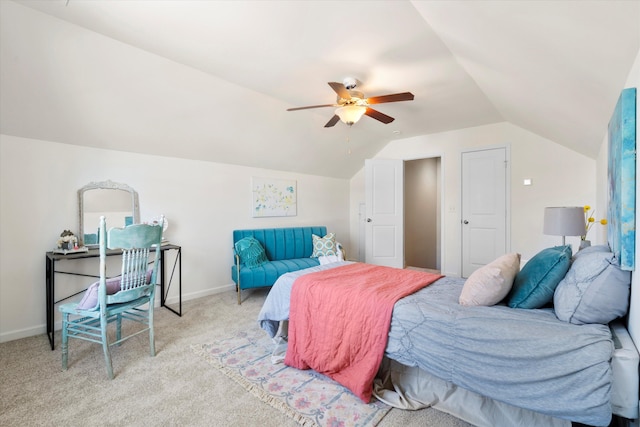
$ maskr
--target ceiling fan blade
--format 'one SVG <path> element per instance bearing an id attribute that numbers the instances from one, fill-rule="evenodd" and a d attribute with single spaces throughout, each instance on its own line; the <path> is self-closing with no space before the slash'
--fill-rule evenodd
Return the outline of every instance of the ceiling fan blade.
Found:
<path id="1" fill-rule="evenodd" d="M 328 82 L 332 89 L 337 93 L 339 97 L 347 100 L 351 99 L 351 96 L 347 89 L 346 89 L 342 83 L 334 82 Z"/>
<path id="2" fill-rule="evenodd" d="M 334 115 L 325 125 L 324 127 L 326 128 L 329 127 L 333 127 L 340 119 L 338 115 Z"/>
<path id="3" fill-rule="evenodd" d="M 387 115 L 371 108 L 367 108 L 367 109 L 364 114 L 379 121 L 385 124 L 391 123 L 395 120 L 394 118 Z"/>
<path id="4" fill-rule="evenodd" d="M 371 105 L 376 104 L 392 102 L 414 100 L 414 95 L 410 92 L 402 92 L 404 93 L 399 93 L 374 97 L 372 97 L 367 99 L 367 103 Z"/>
<path id="5" fill-rule="evenodd" d="M 293 111 L 300 110 L 317 108 L 326 107 L 332 107 L 337 106 L 334 104 L 325 104 L 321 105 L 317 105 L 301 107 L 290 108 L 285 111 Z"/>

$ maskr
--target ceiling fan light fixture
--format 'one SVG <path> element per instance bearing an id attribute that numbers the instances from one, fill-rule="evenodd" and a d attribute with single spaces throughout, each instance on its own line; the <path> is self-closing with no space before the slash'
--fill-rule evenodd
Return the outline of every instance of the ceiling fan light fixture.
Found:
<path id="1" fill-rule="evenodd" d="M 368 107 L 356 105 L 347 105 L 336 109 L 335 114 L 338 115 L 341 121 L 348 125 L 352 125 L 358 122 L 365 113 Z"/>

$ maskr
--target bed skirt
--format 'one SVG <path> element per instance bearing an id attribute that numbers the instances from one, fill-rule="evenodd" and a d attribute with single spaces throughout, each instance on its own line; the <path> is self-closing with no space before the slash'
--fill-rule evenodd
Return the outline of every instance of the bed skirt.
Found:
<path id="1" fill-rule="evenodd" d="M 469 423 L 479 427 L 514 426 L 518 425 L 532 427 L 569 427 L 573 424 L 567 420 L 560 419 L 497 401 L 457 386 L 434 376 L 417 367 L 408 367 L 385 357 L 375 381 L 373 395 L 379 400 L 393 407 L 408 410 L 417 410 L 430 407 L 449 414 Z"/>

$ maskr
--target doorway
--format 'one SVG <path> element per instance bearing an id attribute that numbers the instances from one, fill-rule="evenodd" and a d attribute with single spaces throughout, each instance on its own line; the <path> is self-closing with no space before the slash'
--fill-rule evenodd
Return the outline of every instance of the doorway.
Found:
<path id="1" fill-rule="evenodd" d="M 466 278 L 476 269 L 510 250 L 509 178 L 510 174 L 509 157 L 509 146 L 497 148 L 462 152 L 461 179 L 462 201 L 460 224 L 462 230 L 460 275 Z M 430 218 L 421 216 L 420 209 L 416 209 L 419 223 L 405 228 L 405 198 L 414 196 L 405 196 L 405 165 L 410 162 L 397 159 L 366 159 L 365 164 L 365 214 L 362 219 L 365 231 L 364 254 L 366 263 L 402 268 L 407 267 L 428 268 L 409 265 L 423 260 L 406 262 L 405 255 L 406 250 L 413 250 L 414 245 L 405 245 L 405 241 L 413 236 L 414 231 L 421 229 Z M 443 184 L 442 158 L 437 157 L 437 180 L 436 241 L 436 270 L 447 271 L 446 262 L 443 258 L 441 189 Z M 487 218 L 495 221 L 486 222 Z M 420 180 L 415 181 L 419 186 Z"/>
<path id="2" fill-rule="evenodd" d="M 441 271 L 441 232 L 440 222 L 441 202 L 440 179 L 441 161 L 440 157 L 405 161 L 404 174 L 404 219 L 405 223 L 404 234 L 405 264 L 407 268 L 415 268 Z"/>
<path id="3" fill-rule="evenodd" d="M 441 235 L 441 202 L 442 170 L 440 157 L 405 161 L 398 159 L 369 159 L 365 161 L 365 174 L 366 213 L 361 224 L 365 229 L 365 258 L 367 263 L 402 268 L 408 267 L 435 270 L 442 270 L 441 259 L 442 250 Z M 407 249 L 410 254 L 410 263 L 406 262 Z M 405 165 L 408 165 L 410 172 L 405 174 Z M 425 253 L 430 254 L 428 258 L 423 257 Z M 424 212 L 426 204 L 428 211 Z M 406 227 L 407 222 L 411 227 Z"/>

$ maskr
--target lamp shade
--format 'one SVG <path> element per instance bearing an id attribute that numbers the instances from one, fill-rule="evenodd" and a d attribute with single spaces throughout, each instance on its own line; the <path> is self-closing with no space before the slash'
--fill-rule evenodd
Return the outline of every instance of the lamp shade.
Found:
<path id="1" fill-rule="evenodd" d="M 346 123 L 347 125 L 351 125 L 357 122 L 363 116 L 366 111 L 367 107 L 363 106 L 353 105 L 346 105 L 335 110 L 335 114 L 339 116 L 342 122 Z"/>
<path id="2" fill-rule="evenodd" d="M 548 235 L 571 236 L 580 236 L 585 235 L 586 227 L 583 207 L 546 207 L 544 215 L 544 234 Z"/>

